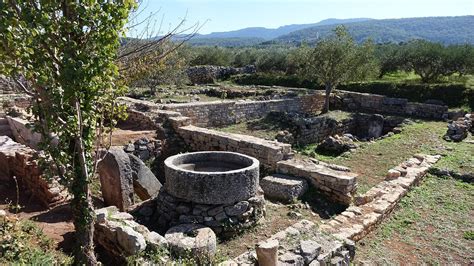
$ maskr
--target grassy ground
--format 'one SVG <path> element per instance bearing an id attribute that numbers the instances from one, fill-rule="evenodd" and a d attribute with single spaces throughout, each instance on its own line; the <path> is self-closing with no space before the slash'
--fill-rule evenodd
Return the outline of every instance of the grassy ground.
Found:
<path id="1" fill-rule="evenodd" d="M 215 129 L 223 132 L 241 134 L 253 136 L 269 140 L 274 140 L 278 132 L 286 129 L 286 126 L 281 123 L 277 120 L 271 117 L 267 116 L 267 117 L 231 125 L 226 127 L 216 128 Z"/>
<path id="2" fill-rule="evenodd" d="M 33 222 L 29 220 L 18 221 L 0 220 L 0 265 L 10 265 L 14 264 L 23 265 L 68 265 L 72 263 L 71 258 L 58 251 L 53 248 L 54 244 L 53 241 L 44 235 L 42 230 Z"/>
<path id="3" fill-rule="evenodd" d="M 445 122 L 422 121 L 404 127 L 402 133 L 373 142 L 359 142 L 360 147 L 355 152 L 336 157 L 321 155 L 315 152 L 316 144 L 298 148 L 297 150 L 305 154 L 320 160 L 349 167 L 355 172 L 359 174 L 358 181 L 358 192 L 363 193 L 375 185 L 384 180 L 386 174 L 388 170 L 417 153 L 424 152 L 435 154 L 444 152 L 448 143 L 441 139 L 447 128 Z"/>
<path id="4" fill-rule="evenodd" d="M 357 244 L 356 263 L 367 261 L 377 264 L 438 264 L 451 265 L 455 264 L 468 265 L 474 260 L 474 233 L 472 225 L 474 224 L 474 185 L 449 178 L 442 178 L 429 175 L 420 186 L 416 187 L 407 196 L 403 198 L 398 208 L 387 221 L 382 224 L 377 230 Z"/>
<path id="5" fill-rule="evenodd" d="M 367 261 L 377 264 L 440 264 L 449 265 L 458 264 L 465 265 L 472 264 L 474 257 L 472 250 L 474 250 L 474 184 L 465 182 L 448 177 L 428 175 L 420 185 L 416 187 L 403 198 L 398 207 L 387 221 L 382 224 L 377 230 L 370 234 L 358 244 L 356 263 Z M 474 173 L 474 145 L 465 141 L 460 143 L 448 142 L 441 143 L 446 148 L 441 151 L 443 158 L 434 166 L 464 174 Z M 425 145 L 419 150 L 430 153 L 435 153 L 440 151 L 436 145 Z M 441 134 L 442 127 L 430 122 L 432 129 Z M 467 140 L 473 140 L 472 136 Z"/>

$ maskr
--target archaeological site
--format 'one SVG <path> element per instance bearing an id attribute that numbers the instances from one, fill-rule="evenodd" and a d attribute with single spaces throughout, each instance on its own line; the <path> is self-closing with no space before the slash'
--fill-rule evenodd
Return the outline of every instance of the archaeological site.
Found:
<path id="1" fill-rule="evenodd" d="M 449 112 L 448 107 L 443 105 L 411 102 L 406 99 L 345 91 L 335 91 L 330 98 L 332 112 L 320 115 L 324 102 L 324 92 L 281 87 L 261 87 L 256 90 L 277 92 L 263 99 L 248 97 L 238 91 L 257 89 L 237 86 L 226 90 L 236 95 L 235 99 L 163 104 L 126 97 L 120 98 L 120 103 L 126 106 L 128 116 L 111 135 L 112 148 L 102 151 L 104 158 L 99 162 L 94 194 L 96 219 L 94 236 L 98 252 L 107 259 L 120 263 L 150 252 L 158 252 L 162 264 L 189 257 L 193 258 L 193 263 L 229 265 L 344 265 L 364 261 L 364 255 L 358 255 L 359 242 L 379 229 L 399 207 L 400 202 L 429 175 L 447 175 L 472 182 L 472 173 L 445 173 L 446 169 L 436 166 L 448 148 L 426 149 L 397 147 L 397 138 L 409 142 L 404 133 L 422 125 L 433 125 L 442 131 L 446 140 L 472 142 L 468 136 L 472 130 L 472 115 Z M 3 194 L 14 204 L 16 194 L 3 192 L 16 188 L 5 184 L 16 184 L 19 195 L 28 205 L 33 201 L 60 216 L 71 197 L 57 180 L 47 180 L 41 161 L 41 135 L 30 130 L 27 110 L 30 99 L 18 95 L 6 94 L 9 110 L 1 119 L 0 164 Z M 191 93 L 215 93 L 220 87 L 204 87 Z M 443 140 L 441 134 L 435 144 L 454 143 Z M 374 154 L 371 147 L 385 143 Z M 52 222 L 47 219 L 38 219 L 43 224 Z M 39 217 L 49 215 L 37 211 Z M 148 258 L 144 256 L 140 259 L 144 264 Z M 52 227 L 62 223 L 54 220 Z"/>
<path id="2" fill-rule="evenodd" d="M 80 1 L 0 0 L 0 265 L 225 266 L 474 265 L 474 9 L 473 0 L 427 1 L 359 0 L 355 1 L 259 0 L 170 0 Z"/>

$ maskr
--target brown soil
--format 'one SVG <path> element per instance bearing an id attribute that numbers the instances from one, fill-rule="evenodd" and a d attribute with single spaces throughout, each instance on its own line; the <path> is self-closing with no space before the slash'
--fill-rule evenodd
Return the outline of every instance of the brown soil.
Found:
<path id="1" fill-rule="evenodd" d="M 28 219 L 34 221 L 37 226 L 42 229 L 44 234 L 53 240 L 55 245 L 56 249 L 61 250 L 67 253 L 72 252 L 72 248 L 74 244 L 74 226 L 72 222 L 72 218 L 71 211 L 67 203 L 50 209 L 46 208 L 33 197 L 29 197 L 20 189 L 20 194 L 19 205 L 22 207 L 17 213 L 9 207 L 16 205 L 16 187 L 14 182 L 4 182 L 0 184 L 0 209 L 6 210 L 9 215 L 13 215 L 20 220 L 24 220 Z"/>
<path id="2" fill-rule="evenodd" d="M 154 139 L 156 139 L 156 131 L 154 130 L 142 130 L 120 129 L 118 128 L 113 131 L 111 140 L 112 142 L 112 146 L 116 146 L 125 145 L 141 138 Z"/>

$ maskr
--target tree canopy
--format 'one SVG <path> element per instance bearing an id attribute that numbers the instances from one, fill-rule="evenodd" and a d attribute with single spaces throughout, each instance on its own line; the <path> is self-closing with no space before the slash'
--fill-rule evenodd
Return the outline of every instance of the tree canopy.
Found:
<path id="1" fill-rule="evenodd" d="M 95 217 L 91 203 L 89 184 L 94 173 L 99 153 L 94 152 L 100 147 L 106 121 L 113 122 L 119 109 L 113 100 L 124 93 L 125 89 L 118 81 L 118 67 L 114 64 L 119 46 L 119 38 L 127 21 L 130 10 L 136 6 L 135 1 L 31 1 L 0 1 L 0 73 L 10 76 L 15 79 L 17 83 L 33 100 L 34 130 L 41 133 L 43 137 L 42 147 L 46 153 L 46 160 L 54 165 L 50 169 L 52 175 L 59 176 L 62 183 L 68 187 L 73 196 L 72 203 L 77 245 L 76 264 L 96 264 L 93 246 L 93 222 Z M 57 141 L 51 141 L 54 135 Z"/>

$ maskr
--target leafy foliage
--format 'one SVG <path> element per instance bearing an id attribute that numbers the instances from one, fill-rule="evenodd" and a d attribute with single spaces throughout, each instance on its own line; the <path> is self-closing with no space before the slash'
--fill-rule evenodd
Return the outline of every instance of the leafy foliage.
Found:
<path id="1" fill-rule="evenodd" d="M 362 45 L 357 45 L 344 27 L 338 27 L 335 31 L 335 35 L 331 37 L 318 42 L 314 48 L 302 47 L 300 51 L 300 62 L 302 63 L 301 74 L 309 80 L 316 81 L 325 87 L 326 93 L 326 98 L 324 112 L 329 111 L 329 96 L 332 90 L 342 83 L 367 77 L 368 74 L 373 73 L 372 69 L 375 67 L 375 62 L 373 59 L 373 46 L 371 42 L 367 42 Z"/>
<path id="2" fill-rule="evenodd" d="M 0 1 L 0 73 L 15 78 L 26 93 L 34 99 L 32 111 L 35 118 L 34 129 L 42 134 L 43 138 L 42 148 L 46 151 L 46 161 L 55 163 L 50 174 L 59 176 L 62 183 L 66 185 L 74 196 L 72 202 L 78 247 L 76 259 L 77 264 L 96 264 L 93 248 L 93 224 L 94 216 L 90 195 L 89 184 L 94 173 L 99 153 L 93 151 L 100 148 L 105 121 L 110 121 L 113 125 L 117 114 L 123 109 L 115 104 L 114 99 L 125 92 L 126 88 L 117 82 L 118 68 L 114 63 L 119 45 L 119 37 L 127 20 L 129 12 L 135 5 L 134 0 L 116 2 L 110 1 L 64 2 L 50 1 Z"/>
<path id="3" fill-rule="evenodd" d="M 12 222 L 2 218 L 0 221 L 0 264 L 12 264 L 10 263 L 33 265 L 51 265 L 55 264 L 68 265 L 71 263 L 71 259 L 54 250 L 52 246 L 52 241 L 44 235 L 41 229 L 37 227 L 34 223 L 28 220 L 19 222 Z"/>

